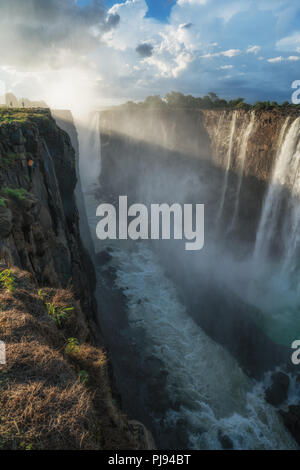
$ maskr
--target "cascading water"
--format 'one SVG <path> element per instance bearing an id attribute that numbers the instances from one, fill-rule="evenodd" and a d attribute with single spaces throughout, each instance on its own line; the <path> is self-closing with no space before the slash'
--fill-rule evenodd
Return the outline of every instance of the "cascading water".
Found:
<path id="1" fill-rule="evenodd" d="M 79 163 L 81 179 L 84 190 L 93 184 L 97 184 L 101 170 L 101 151 L 100 128 L 100 112 L 95 111 L 87 115 L 85 119 L 81 119 L 76 125 L 79 139 L 79 150 L 80 158 Z"/>
<path id="2" fill-rule="evenodd" d="M 167 445 L 166 435 L 180 444 L 181 432 L 188 437 L 182 445 L 197 449 L 221 449 L 225 439 L 234 449 L 292 449 L 298 447 L 284 427 L 275 410 L 265 402 L 263 383 L 253 382 L 240 368 L 237 361 L 220 345 L 208 337 L 198 323 L 194 321 L 179 294 L 174 280 L 167 277 L 160 258 L 147 243 L 104 243 L 96 239 L 96 208 L 101 201 L 96 199 L 94 189 L 99 188 L 100 158 L 99 113 L 93 115 L 87 126 L 79 128 L 81 168 L 84 178 L 86 207 L 96 252 L 107 250 L 110 261 L 103 266 L 97 266 L 99 297 L 103 296 L 103 280 L 108 272 L 113 273 L 113 282 L 109 289 L 121 290 L 127 308 L 122 307 L 122 320 L 117 322 L 117 330 L 122 343 L 121 354 L 116 354 L 113 359 L 115 371 L 119 374 L 118 387 L 124 403 L 134 402 L 126 408 L 134 417 L 143 421 L 144 412 L 153 423 L 148 424 L 158 439 L 158 444 Z M 229 184 L 228 174 L 231 166 L 234 143 L 242 141 L 239 158 L 242 179 L 249 139 L 254 129 L 254 114 L 237 137 L 237 111 L 231 119 L 229 141 L 219 214 L 221 216 Z M 285 167 L 289 167 L 289 176 L 283 178 L 296 195 L 299 191 L 299 169 L 295 142 Z M 105 338 L 110 337 L 109 343 L 112 350 L 121 346 L 116 344 L 116 315 L 114 310 L 102 309 L 102 315 L 106 315 Z M 151 376 L 151 364 L 159 364 L 159 371 L 164 377 L 165 394 L 162 398 L 156 376 Z M 295 229 L 289 233 L 297 246 L 296 228 L 298 213 L 290 201 L 291 215 Z M 282 147 L 289 148 L 285 135 L 288 125 L 287 121 L 279 137 Z M 141 189 L 151 199 L 152 192 L 142 180 Z M 292 132 L 295 138 L 300 124 L 294 122 Z M 237 278 L 234 282 L 238 289 L 240 274 L 237 268 Z M 135 410 L 140 410 L 139 416 L 134 416 Z M 240 182 L 237 194 L 242 190 Z M 145 397 L 149 400 L 145 408 Z M 278 159 L 283 158 L 281 151 Z M 228 276 L 228 284 L 232 283 Z"/>
<path id="3" fill-rule="evenodd" d="M 226 159 L 226 166 L 223 185 L 222 191 L 221 198 L 220 206 L 217 218 L 218 221 L 220 221 L 222 216 L 225 201 L 228 185 L 228 176 L 231 165 L 232 155 L 233 146 L 236 126 L 237 112 L 238 111 L 234 111 L 232 118 L 231 126 L 230 131 L 229 145 L 227 154 Z M 219 125 L 221 121 L 221 117 L 220 116 L 220 120 Z"/>
<path id="4" fill-rule="evenodd" d="M 239 162 L 239 168 L 238 181 L 235 200 L 232 220 L 229 228 L 229 232 L 235 228 L 239 210 L 240 196 L 243 179 L 246 159 L 247 153 L 248 143 L 254 128 L 255 124 L 255 114 L 254 110 L 251 114 L 250 121 L 241 136 L 241 146 L 240 151 L 238 156 Z"/>
<path id="5" fill-rule="evenodd" d="M 299 205 L 300 191 L 300 122 L 297 123 L 298 131 L 298 141 L 292 160 L 289 162 L 287 175 L 286 179 L 286 183 L 292 196 L 289 198 L 287 208 L 288 208 L 284 226 L 284 235 L 283 239 L 284 245 L 284 258 L 283 271 L 290 275 L 296 273 L 299 267 L 300 230 L 300 209 Z"/>
<path id="6" fill-rule="evenodd" d="M 283 226 L 282 236 L 284 268 L 286 270 L 291 270 L 297 258 L 296 253 L 299 248 L 299 232 L 300 216 L 299 207 L 300 186 L 299 182 L 300 178 L 299 149 L 300 125 L 300 118 L 297 118 L 290 127 L 284 139 L 277 157 L 271 180 L 263 207 L 261 219 L 257 233 L 256 242 L 254 253 L 254 260 L 256 261 L 268 255 L 270 250 L 270 246 L 275 233 L 280 233 L 281 229 L 280 225 Z M 288 200 L 286 214 L 283 220 L 280 221 L 281 210 L 286 191 Z M 286 130 L 289 121 L 287 119 L 283 126 L 280 138 L 282 140 Z"/>
<path id="7" fill-rule="evenodd" d="M 209 338 L 188 314 L 185 307 L 178 297 L 175 284 L 165 276 L 158 258 L 150 248 L 144 244 L 125 245 L 105 244 L 96 239 L 95 228 L 98 221 L 95 215 L 98 202 L 90 192 L 87 197 L 88 220 L 92 229 L 97 253 L 107 248 L 112 258 L 109 265 L 98 269 L 99 278 L 105 276 L 105 271 L 114 269 L 115 275 L 115 284 L 125 295 L 128 307 L 127 312 L 128 327 L 121 332 L 122 337 L 126 338 L 128 350 L 123 351 L 123 357 L 119 359 L 122 365 L 124 376 L 120 385 L 122 393 L 128 394 L 128 385 L 124 384 L 128 371 L 132 366 L 132 359 L 125 360 L 134 345 L 137 354 L 142 364 L 158 361 L 163 365 L 167 379 L 166 388 L 169 398 L 169 404 L 159 405 L 154 394 L 152 406 L 161 410 L 153 412 L 153 431 L 161 437 L 165 433 L 176 433 L 176 428 L 180 428 L 188 437 L 188 448 L 193 449 L 222 449 L 222 435 L 226 437 L 235 449 L 295 449 L 296 445 L 283 426 L 275 410 L 264 401 L 264 385 L 252 382 L 243 372 L 236 362 L 226 350 Z M 151 394 L 152 381 L 145 382 L 142 370 L 137 369 L 135 387 L 143 387 L 144 395 Z M 140 403 L 136 392 L 132 391 L 132 397 L 135 401 L 135 408 L 144 408 L 143 399 Z"/>
<path id="8" fill-rule="evenodd" d="M 275 159 L 272 175 L 263 205 L 262 212 L 257 232 L 255 247 L 249 267 L 253 273 L 252 279 L 248 284 L 247 299 L 259 307 L 263 313 L 261 323 L 264 329 L 276 342 L 290 346 L 292 342 L 299 337 L 300 330 L 299 317 L 299 292 L 297 270 L 299 266 L 299 249 L 300 213 L 299 209 L 300 147 L 300 118 L 295 119 L 291 124 L 291 118 L 286 118 L 281 130 L 277 143 L 278 150 Z"/>

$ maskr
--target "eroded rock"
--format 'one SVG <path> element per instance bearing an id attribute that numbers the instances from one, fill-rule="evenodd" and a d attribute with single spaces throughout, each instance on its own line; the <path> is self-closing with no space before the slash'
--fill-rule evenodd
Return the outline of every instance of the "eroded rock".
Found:
<path id="1" fill-rule="evenodd" d="M 288 396 L 289 383 L 290 381 L 288 375 L 282 372 L 277 372 L 272 374 L 271 379 L 272 382 L 270 387 L 266 390 L 265 394 L 267 402 L 274 406 L 278 406 L 282 404 L 286 400 Z"/>
<path id="2" fill-rule="evenodd" d="M 0 238 L 6 238 L 10 235 L 12 228 L 12 214 L 11 210 L 5 207 L 0 207 Z"/>

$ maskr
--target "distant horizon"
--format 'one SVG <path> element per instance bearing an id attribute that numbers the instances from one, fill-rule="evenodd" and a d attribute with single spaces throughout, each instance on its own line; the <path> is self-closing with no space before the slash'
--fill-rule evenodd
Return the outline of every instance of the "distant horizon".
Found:
<path id="1" fill-rule="evenodd" d="M 3 96 L 0 96 L 0 103 L 0 107 L 15 108 L 22 108 L 22 101 L 24 100 L 27 104 L 35 103 L 35 105 L 44 103 L 44 105 L 38 106 L 31 106 L 33 107 L 38 107 L 48 109 L 67 110 L 71 110 L 71 108 L 60 108 L 58 107 L 54 108 L 46 103 L 43 98 L 35 100 L 31 100 L 27 97 L 23 96 L 19 97 L 10 91 Z M 215 92 L 210 92 L 206 95 L 199 95 L 183 94 L 175 90 L 172 90 L 164 96 L 158 94 L 156 95 L 151 95 L 147 96 L 144 100 L 132 100 L 124 101 L 114 104 L 103 106 L 99 106 L 95 107 L 100 111 L 115 107 L 123 106 L 132 103 L 136 105 L 144 105 L 148 98 L 153 98 L 159 97 L 163 102 L 167 103 L 166 96 L 172 93 L 177 93 L 185 97 L 191 97 L 196 100 L 206 98 L 209 94 Z M 247 101 L 242 97 L 237 98 L 236 100 L 232 97 L 228 99 L 216 95 L 219 100 L 223 102 L 224 100 L 228 104 L 239 99 L 242 100 L 241 103 L 248 105 L 253 109 L 257 103 L 275 103 L 279 107 L 286 105 L 293 106 L 298 106 L 298 104 L 293 104 L 291 99 L 278 102 L 274 100 L 258 100 L 251 103 Z M 1 101 L 4 97 L 5 100 L 7 95 L 13 95 L 12 99 L 18 101 L 19 106 L 10 106 L 9 103 L 3 104 Z M 178 106 L 178 108 L 183 108 L 186 106 Z M 223 109 L 221 104 L 218 109 Z M 293 91 L 291 87 L 291 96 Z M 25 108 L 29 108 L 30 106 L 25 106 Z M 150 106 L 155 107 L 155 104 Z M 225 104 L 224 108 L 228 107 Z"/>

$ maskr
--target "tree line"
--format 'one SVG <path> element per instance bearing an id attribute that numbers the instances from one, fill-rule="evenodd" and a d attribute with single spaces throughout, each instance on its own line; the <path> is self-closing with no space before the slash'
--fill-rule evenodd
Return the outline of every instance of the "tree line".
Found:
<path id="1" fill-rule="evenodd" d="M 215 92 L 209 92 L 207 96 L 199 97 L 195 97 L 191 95 L 184 95 L 183 93 L 172 91 L 163 98 L 159 95 L 149 96 L 142 102 L 137 103 L 132 101 L 129 101 L 121 106 L 128 108 L 150 108 L 148 107 L 163 109 L 177 108 L 194 109 L 242 109 L 246 111 L 253 109 L 259 111 L 272 110 L 276 108 L 292 107 L 296 107 L 299 105 L 290 104 L 287 100 L 280 104 L 275 101 L 258 101 L 252 105 L 245 102 L 245 99 L 241 97 L 229 101 L 219 98 Z"/>

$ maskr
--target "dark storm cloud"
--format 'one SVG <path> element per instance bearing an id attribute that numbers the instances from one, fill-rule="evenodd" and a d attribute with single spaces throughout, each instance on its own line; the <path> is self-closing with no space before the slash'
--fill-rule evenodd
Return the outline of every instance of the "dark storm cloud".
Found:
<path id="1" fill-rule="evenodd" d="M 139 44 L 136 48 L 136 51 L 142 58 L 151 57 L 153 52 L 153 47 L 151 44 L 147 43 L 141 43 L 143 44 Z"/>
<path id="2" fill-rule="evenodd" d="M 108 16 L 107 21 L 107 25 L 110 27 L 115 27 L 119 24 L 120 20 L 120 16 L 117 14 L 112 14 Z"/>
<path id="3" fill-rule="evenodd" d="M 120 20 L 119 15 L 108 15 L 104 0 L 94 0 L 85 7 L 81 7 L 73 0 L 0 0 L 0 65 L 23 66 L 47 65 L 55 67 L 61 66 L 63 61 L 74 61 L 78 55 L 83 56 L 99 44 L 102 33 L 116 27 Z"/>
<path id="4" fill-rule="evenodd" d="M 193 25 L 193 23 L 186 23 L 182 25 L 182 29 L 190 29 Z"/>

